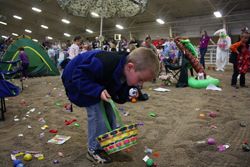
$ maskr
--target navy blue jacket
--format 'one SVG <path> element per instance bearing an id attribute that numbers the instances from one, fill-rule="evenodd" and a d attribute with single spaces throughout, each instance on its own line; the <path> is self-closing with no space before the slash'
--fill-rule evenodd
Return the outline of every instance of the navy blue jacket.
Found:
<path id="1" fill-rule="evenodd" d="M 125 103 L 128 99 L 129 86 L 128 86 L 123 72 L 126 61 L 127 53 L 119 53 L 102 51 L 98 51 L 94 50 L 80 54 L 70 61 L 66 66 L 63 72 L 62 76 L 62 80 L 68 97 L 70 101 L 80 107 L 87 107 L 94 104 L 100 102 L 101 93 L 105 88 L 111 96 L 114 101 L 118 103 Z"/>

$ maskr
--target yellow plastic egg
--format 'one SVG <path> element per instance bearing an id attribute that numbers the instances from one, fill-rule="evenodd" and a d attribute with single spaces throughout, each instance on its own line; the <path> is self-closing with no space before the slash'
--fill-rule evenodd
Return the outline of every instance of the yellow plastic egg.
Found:
<path id="1" fill-rule="evenodd" d="M 32 160 L 32 155 L 30 154 L 25 154 L 23 158 L 25 161 L 29 161 Z"/>

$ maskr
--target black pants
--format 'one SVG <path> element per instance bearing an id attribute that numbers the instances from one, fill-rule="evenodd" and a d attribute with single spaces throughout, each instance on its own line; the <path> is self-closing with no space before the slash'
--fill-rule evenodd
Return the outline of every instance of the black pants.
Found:
<path id="1" fill-rule="evenodd" d="M 237 83 L 237 79 L 238 75 L 240 74 L 240 82 L 240 86 L 245 86 L 245 74 L 241 74 L 239 72 L 238 68 L 237 67 L 237 63 L 234 63 L 233 66 L 233 73 L 231 83 L 231 85 L 236 85 Z"/>
<path id="2" fill-rule="evenodd" d="M 28 77 L 28 70 L 29 64 L 23 63 L 22 66 L 22 76 L 24 77 Z"/>

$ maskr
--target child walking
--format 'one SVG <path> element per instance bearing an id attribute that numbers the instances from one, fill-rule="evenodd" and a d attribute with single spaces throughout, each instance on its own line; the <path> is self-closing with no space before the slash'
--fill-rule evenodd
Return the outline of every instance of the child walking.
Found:
<path id="1" fill-rule="evenodd" d="M 80 107 L 86 107 L 88 119 L 88 149 L 87 158 L 96 163 L 110 163 L 111 161 L 110 157 L 105 153 L 98 143 L 96 139 L 99 135 L 106 133 L 108 131 L 105 125 L 105 122 L 101 112 L 100 101 L 103 100 L 107 116 L 112 129 L 117 128 L 114 114 L 111 107 L 108 102 L 109 98 L 118 103 L 124 103 L 128 101 L 130 87 L 139 85 L 146 81 L 150 81 L 158 75 L 159 71 L 159 61 L 153 50 L 146 48 L 138 48 L 129 53 L 108 52 L 97 50 L 90 51 L 79 55 L 70 61 L 70 62 L 65 68 L 62 76 L 62 80 L 68 97 L 70 101 Z"/>
<path id="2" fill-rule="evenodd" d="M 27 55 L 24 51 L 24 49 L 25 48 L 21 47 L 19 49 L 19 58 L 21 61 L 22 78 L 23 80 L 27 78 L 28 76 L 27 72 L 28 70 L 29 64 L 29 60 Z"/>
<path id="3" fill-rule="evenodd" d="M 247 42 L 249 39 L 249 34 L 248 32 L 244 32 L 241 34 L 240 41 L 235 43 L 236 44 L 231 45 L 230 49 L 231 49 L 233 55 L 230 56 L 236 55 L 235 56 L 235 58 L 230 58 L 232 63 L 233 63 L 233 73 L 231 82 L 231 86 L 237 88 L 238 88 L 237 83 L 237 78 L 240 73 L 240 86 L 243 87 L 247 87 L 245 83 L 245 74 L 247 73 L 249 66 L 249 59 L 250 57 L 249 46 Z"/>

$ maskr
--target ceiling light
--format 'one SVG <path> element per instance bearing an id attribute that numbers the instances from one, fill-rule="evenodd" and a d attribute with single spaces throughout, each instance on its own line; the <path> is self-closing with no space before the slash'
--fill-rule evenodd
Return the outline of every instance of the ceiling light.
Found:
<path id="1" fill-rule="evenodd" d="M 100 15 L 95 12 L 91 12 L 91 15 L 95 17 L 100 17 L 98 16 Z"/>
<path id="2" fill-rule="evenodd" d="M 222 13 L 221 15 L 220 11 L 215 11 L 214 13 L 215 17 L 220 18 L 222 17 Z"/>
<path id="3" fill-rule="evenodd" d="M 32 7 L 32 10 L 39 13 L 43 10 L 40 9 L 35 7 Z"/>
<path id="4" fill-rule="evenodd" d="M 67 33 L 64 33 L 64 36 L 70 37 L 71 35 Z"/>
<path id="5" fill-rule="evenodd" d="M 124 27 L 118 24 L 115 26 L 119 29 L 124 29 Z"/>
<path id="6" fill-rule="evenodd" d="M 38 42 L 38 40 L 36 39 L 32 39 L 33 41 Z"/>
<path id="7" fill-rule="evenodd" d="M 7 25 L 7 23 L 0 21 L 0 24 Z"/>
<path id="8" fill-rule="evenodd" d="M 52 40 L 53 38 L 49 36 L 47 36 L 47 39 Z"/>
<path id="9" fill-rule="evenodd" d="M 20 20 L 22 20 L 22 17 L 15 15 L 13 15 L 14 18 Z"/>
<path id="10" fill-rule="evenodd" d="M 32 31 L 28 29 L 25 29 L 25 32 L 30 33 L 32 33 Z"/>
<path id="11" fill-rule="evenodd" d="M 87 32 L 92 34 L 94 32 L 92 30 L 88 29 L 86 29 L 86 33 Z"/>
<path id="12" fill-rule="evenodd" d="M 41 25 L 42 28 L 47 29 L 48 29 L 48 26 L 44 25 Z"/>
<path id="13" fill-rule="evenodd" d="M 11 34 L 14 36 L 18 36 L 18 34 L 14 33 Z"/>
<path id="14" fill-rule="evenodd" d="M 165 22 L 161 19 L 156 19 L 156 21 L 160 24 L 165 24 Z"/>
<path id="15" fill-rule="evenodd" d="M 1 37 L 5 39 L 7 39 L 9 37 L 2 35 Z"/>
<path id="16" fill-rule="evenodd" d="M 71 22 L 68 20 L 64 19 L 60 20 L 64 23 L 69 24 Z"/>

